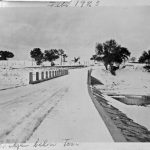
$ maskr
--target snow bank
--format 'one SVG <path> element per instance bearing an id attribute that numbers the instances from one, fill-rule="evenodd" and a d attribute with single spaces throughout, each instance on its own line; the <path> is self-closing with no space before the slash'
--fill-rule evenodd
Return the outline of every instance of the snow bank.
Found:
<path id="1" fill-rule="evenodd" d="M 94 69 L 92 75 L 101 81 L 104 85 L 102 86 L 98 86 L 99 89 L 104 93 L 108 93 L 123 94 L 142 95 L 150 95 L 150 77 L 150 73 L 146 72 L 143 68 L 141 64 L 132 64 L 134 65 L 129 65 L 122 69 L 116 71 L 116 76 L 111 75 L 111 74 L 108 70 L 107 72 L 103 66 L 98 67 Z"/>
<path id="2" fill-rule="evenodd" d="M 6 67 L 8 68 L 0 68 L 0 90 L 2 89 L 14 87 L 19 86 L 23 86 L 29 84 L 29 72 L 31 72 L 35 73 L 37 71 L 39 72 L 51 70 L 56 69 L 54 68 L 22 68 L 14 69 L 10 67 Z"/>
<path id="3" fill-rule="evenodd" d="M 117 108 L 125 114 L 130 118 L 134 120 L 134 122 L 135 122 L 146 127 L 146 128 L 150 130 L 150 123 L 149 119 L 150 109 L 150 105 L 146 106 L 146 107 L 134 105 L 127 105 L 116 100 L 106 95 L 109 94 L 117 94 L 122 95 L 126 94 L 137 95 L 150 95 L 150 73 L 146 72 L 143 68 L 143 65 L 139 64 L 135 64 L 133 65 L 129 65 L 127 66 L 123 69 L 121 69 L 116 72 L 116 76 L 111 75 L 109 71 L 106 71 L 104 67 L 103 66 L 95 68 L 94 69 L 92 73 L 92 76 L 96 77 L 98 79 L 105 84 L 103 85 L 97 85 L 96 88 L 97 88 L 102 92 L 105 99 L 112 105 Z"/>

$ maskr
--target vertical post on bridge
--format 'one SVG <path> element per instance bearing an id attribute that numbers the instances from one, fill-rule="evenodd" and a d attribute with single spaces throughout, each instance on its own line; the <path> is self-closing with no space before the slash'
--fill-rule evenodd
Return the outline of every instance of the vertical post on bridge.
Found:
<path id="1" fill-rule="evenodd" d="M 55 76 L 55 70 L 51 71 L 53 72 L 53 79 Z"/>
<path id="2" fill-rule="evenodd" d="M 32 84 L 33 82 L 33 73 L 31 71 L 29 74 L 29 84 Z"/>
<path id="3" fill-rule="evenodd" d="M 59 74 L 59 70 L 56 71 L 56 75 L 58 78 Z"/>
<path id="4" fill-rule="evenodd" d="M 60 68 L 58 71 L 58 76 L 61 76 L 60 72 Z"/>
<path id="5" fill-rule="evenodd" d="M 59 75 L 59 68 L 58 71 L 57 70 L 58 73 L 58 77 Z"/>
<path id="6" fill-rule="evenodd" d="M 61 76 L 61 68 L 59 71 L 59 76 Z"/>
<path id="7" fill-rule="evenodd" d="M 54 69 L 52 72 L 52 77 L 53 79 L 55 75 L 54 74 Z"/>
<path id="8" fill-rule="evenodd" d="M 49 71 L 49 80 L 51 77 L 51 71 Z"/>
<path id="9" fill-rule="evenodd" d="M 55 77 L 57 77 L 57 69 L 55 72 Z"/>
<path id="10" fill-rule="evenodd" d="M 36 81 L 39 81 L 39 72 L 36 72 Z"/>
<path id="11" fill-rule="evenodd" d="M 58 78 L 60 74 L 59 69 L 58 68 Z"/>
<path id="12" fill-rule="evenodd" d="M 56 77 L 56 70 L 54 70 L 54 77 Z"/>
<path id="13" fill-rule="evenodd" d="M 41 78 L 43 81 L 44 77 L 44 72 L 41 72 Z"/>
<path id="14" fill-rule="evenodd" d="M 48 71 L 46 71 L 46 79 L 48 79 Z"/>

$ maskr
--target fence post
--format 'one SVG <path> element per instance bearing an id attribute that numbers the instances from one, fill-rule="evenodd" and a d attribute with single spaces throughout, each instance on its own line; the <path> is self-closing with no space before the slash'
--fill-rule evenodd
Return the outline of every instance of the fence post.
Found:
<path id="1" fill-rule="evenodd" d="M 31 71 L 29 74 L 29 84 L 33 83 L 33 73 Z"/>
<path id="2" fill-rule="evenodd" d="M 44 77 L 44 72 L 41 72 L 41 78 L 43 81 Z"/>
<path id="3" fill-rule="evenodd" d="M 59 68 L 58 71 L 57 70 L 58 73 L 58 77 L 59 75 Z"/>
<path id="4" fill-rule="evenodd" d="M 55 69 L 55 77 L 57 77 L 57 71 Z"/>
<path id="5" fill-rule="evenodd" d="M 49 80 L 51 77 L 51 71 L 49 71 Z"/>
<path id="6" fill-rule="evenodd" d="M 36 72 L 36 81 L 39 81 L 39 72 Z"/>
<path id="7" fill-rule="evenodd" d="M 56 72 L 55 74 L 55 70 L 53 71 L 54 73 L 53 74 L 53 78 L 55 78 Z"/>
<path id="8" fill-rule="evenodd" d="M 58 70 L 56 70 L 56 78 L 58 75 Z"/>
<path id="9" fill-rule="evenodd" d="M 52 78 L 54 78 L 54 69 L 52 72 Z"/>
<path id="10" fill-rule="evenodd" d="M 59 70 L 57 71 L 58 73 L 58 77 L 59 75 Z"/>
<path id="11" fill-rule="evenodd" d="M 55 78 L 55 69 L 53 72 L 53 78 Z"/>
<path id="12" fill-rule="evenodd" d="M 46 71 L 46 79 L 48 79 L 48 71 Z"/>

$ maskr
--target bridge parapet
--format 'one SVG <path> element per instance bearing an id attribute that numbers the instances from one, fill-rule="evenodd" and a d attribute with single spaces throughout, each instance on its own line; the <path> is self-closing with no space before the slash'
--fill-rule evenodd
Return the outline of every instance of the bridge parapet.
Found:
<path id="1" fill-rule="evenodd" d="M 40 72 L 42 73 L 38 72 L 34 73 L 35 72 L 29 72 L 29 84 L 34 84 L 42 82 L 48 80 L 59 77 L 66 75 L 68 75 L 68 69 L 56 69 L 58 70 L 44 71 Z"/>

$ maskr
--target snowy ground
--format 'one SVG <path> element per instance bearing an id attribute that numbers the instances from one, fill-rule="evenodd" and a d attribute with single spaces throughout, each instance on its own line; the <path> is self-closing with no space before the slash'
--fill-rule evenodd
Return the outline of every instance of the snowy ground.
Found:
<path id="1" fill-rule="evenodd" d="M 127 66 L 123 69 L 117 70 L 116 72 L 116 76 L 111 75 L 109 71 L 106 71 L 104 67 L 102 66 L 95 68 L 92 75 L 99 79 L 105 85 L 102 85 L 99 87 L 102 92 L 107 94 L 108 93 L 122 94 L 141 95 L 150 95 L 150 73 L 146 72 L 143 68 L 143 65 L 137 64 L 129 64 L 132 66 Z"/>
<path id="2" fill-rule="evenodd" d="M 11 88 L 15 87 L 28 85 L 29 81 L 29 72 L 34 72 L 34 74 L 37 70 L 39 72 L 46 71 L 56 69 L 56 67 L 50 67 L 44 68 L 40 67 L 33 61 L 24 61 L 14 60 L 14 61 L 9 60 L 7 61 L 0 61 L 0 90 Z M 70 65 L 75 66 L 80 64 L 75 64 L 72 62 L 66 62 L 62 64 L 64 65 L 62 66 L 66 66 Z M 49 62 L 45 62 L 41 65 L 45 66 L 49 66 L 52 64 Z M 58 61 L 59 62 L 55 62 L 59 67 L 60 62 Z"/>
<path id="3" fill-rule="evenodd" d="M 0 89 L 3 89 L 12 87 L 24 85 L 28 84 L 29 80 L 29 74 L 30 70 L 32 71 L 32 69 L 19 69 L 6 68 L 4 69 L 5 68 L 0 68 Z"/>
<path id="4" fill-rule="evenodd" d="M 0 91 L 0 141 L 5 143 L 18 141 L 16 142 L 34 142 L 39 138 L 43 140 L 47 139 L 48 141 L 53 142 L 53 141 L 58 142 L 62 141 L 67 138 L 79 142 L 113 142 L 112 138 L 108 130 L 93 104 L 88 94 L 86 82 L 87 82 L 87 69 L 70 70 L 70 74 L 65 76 L 33 85 L 29 85 L 17 88 L 6 90 Z"/>
<path id="5" fill-rule="evenodd" d="M 147 72 L 142 69 L 142 65 L 137 65 L 137 64 L 133 66 L 128 66 L 124 69 L 119 70 L 116 72 L 116 76 L 112 76 L 109 71 L 105 71 L 103 66 L 98 67 L 94 69 L 92 75 L 101 81 L 104 85 L 100 85 L 96 86 L 103 94 L 104 96 L 109 102 L 112 105 L 117 108 L 124 113 L 130 118 L 134 120 L 137 123 L 144 126 L 148 129 L 150 130 L 150 116 L 149 118 L 150 111 L 150 107 L 149 105 L 145 107 L 143 106 L 131 105 L 127 105 L 116 100 L 106 95 L 109 94 L 117 94 L 121 95 L 125 94 L 134 95 L 150 95 L 150 73 Z"/>
<path id="6" fill-rule="evenodd" d="M 0 141 L 5 143 L 14 141 L 23 142 L 27 141 L 32 142 L 39 138 L 43 140 L 47 139 L 50 141 L 60 141 L 66 138 L 74 140 L 78 142 L 100 142 L 113 141 L 103 121 L 94 106 L 88 94 L 86 82 L 87 82 L 87 69 L 71 70 L 69 75 L 37 84 L 35 85 L 29 85 L 28 83 L 29 71 L 45 71 L 45 69 L 21 68 L 23 69 L 0 68 L 0 89 L 11 87 L 20 86 L 22 87 L 5 90 L 0 90 Z M 93 70 L 92 75 L 105 84 L 97 86 L 104 94 L 104 96 L 110 103 L 136 122 L 146 127 L 150 130 L 150 122 L 149 118 L 150 110 L 150 106 L 142 107 L 144 106 L 126 105 L 106 95 L 109 94 L 117 94 L 124 95 L 122 94 L 137 95 L 150 95 L 150 80 L 149 73 L 144 71 L 141 65 L 136 65 L 132 66 L 128 66 L 124 69 L 119 70 L 116 72 L 117 76 L 113 76 L 107 71 L 105 71 L 103 66 L 94 67 Z"/>
<path id="7" fill-rule="evenodd" d="M 19 86 L 24 86 L 29 84 L 29 72 L 33 72 L 34 75 L 36 71 L 39 72 L 53 70 L 57 69 L 55 68 L 50 67 L 48 68 L 22 68 L 12 69 L 11 67 L 3 68 L 1 66 L 0 71 L 0 90 L 4 89 L 11 88 Z"/>

